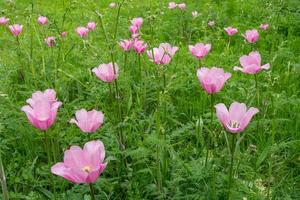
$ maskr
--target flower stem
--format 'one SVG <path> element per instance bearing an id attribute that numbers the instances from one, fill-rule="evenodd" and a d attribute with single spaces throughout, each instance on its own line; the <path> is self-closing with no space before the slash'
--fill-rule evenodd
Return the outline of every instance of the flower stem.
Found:
<path id="1" fill-rule="evenodd" d="M 139 74 L 139 79 L 141 86 L 142 84 L 142 73 L 141 60 L 141 54 L 138 54 L 138 60 Z"/>
<path id="2" fill-rule="evenodd" d="M 117 14 L 115 27 L 114 38 L 113 37 L 114 41 L 116 39 L 118 27 L 120 14 L 121 7 L 122 7 L 125 1 L 126 0 L 124 0 L 120 3 Z"/>
<path id="3" fill-rule="evenodd" d="M 0 181 L 2 189 L 3 196 L 3 200 L 9 200 L 9 195 L 7 187 L 5 174 L 3 166 L 1 156 L 1 152 L 0 154 Z"/>
<path id="4" fill-rule="evenodd" d="M 228 193 L 228 199 L 230 199 L 231 189 L 233 181 L 233 172 L 234 156 L 236 144 L 234 143 L 236 143 L 236 139 L 234 134 L 230 134 L 232 135 L 231 147 L 230 152 L 231 150 L 230 154 L 231 152 L 231 161 L 229 173 L 229 178 Z"/>
<path id="5" fill-rule="evenodd" d="M 257 102 L 257 106 L 261 105 L 260 104 L 259 98 L 259 94 L 258 81 L 257 76 L 258 75 L 254 74 L 255 82 L 256 94 Z"/>
<path id="6" fill-rule="evenodd" d="M 128 54 L 126 51 L 124 54 L 124 72 L 126 72 L 128 59 Z"/>
<path id="7" fill-rule="evenodd" d="M 91 182 L 89 185 L 91 195 L 91 199 L 94 200 L 96 200 L 95 195 L 95 191 L 93 186 Z"/>
<path id="8" fill-rule="evenodd" d="M 260 105 L 259 91 L 258 82 L 257 76 L 258 75 L 254 74 L 255 82 L 256 93 L 257 107 L 261 106 Z M 258 116 L 257 121 L 257 133 L 259 133 L 260 128 L 259 130 L 259 125 L 260 121 Z"/>
<path id="9" fill-rule="evenodd" d="M 213 94 L 210 94 L 210 105 L 211 103 L 210 108 L 210 129 L 212 133 L 213 131 L 212 132 L 213 126 Z M 209 149 L 211 144 L 210 145 L 211 141 L 211 136 L 212 135 L 208 134 L 207 139 L 207 149 L 205 161 L 205 168 L 207 165 L 209 153 Z"/>

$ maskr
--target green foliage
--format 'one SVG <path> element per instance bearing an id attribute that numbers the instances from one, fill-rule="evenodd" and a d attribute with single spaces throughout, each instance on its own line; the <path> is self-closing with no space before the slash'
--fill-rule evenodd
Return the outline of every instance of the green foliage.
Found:
<path id="1" fill-rule="evenodd" d="M 113 43 L 116 61 L 120 67 L 120 75 L 118 79 L 123 120 L 118 120 L 117 103 L 111 98 L 108 85 L 97 80 L 90 70 L 101 63 L 111 62 L 110 53 L 107 47 L 95 10 L 103 14 L 103 20 L 111 41 L 114 33 L 117 9 L 108 9 L 109 1 L 83 0 L 54 0 L 48 1 L 28 0 L 0 1 L 0 14 L 10 18 L 12 23 L 20 23 L 24 25 L 24 32 L 20 37 L 20 47 L 4 27 L 0 25 L 0 151 L 6 176 L 10 198 L 31 200 L 48 199 L 90 199 L 88 185 L 76 185 L 51 174 L 42 142 L 43 135 L 29 124 L 20 109 L 34 91 L 55 88 L 59 100 L 63 102 L 55 125 L 49 130 L 50 138 L 57 143 L 58 153 L 56 162 L 62 160 L 64 151 L 72 145 L 82 146 L 88 139 L 78 128 L 68 123 L 78 109 L 84 108 L 101 110 L 105 115 L 105 123 L 90 139 L 101 139 L 105 145 L 108 167 L 95 184 L 98 199 L 226 199 L 230 156 L 226 134 L 214 114 L 213 123 L 213 130 L 209 130 L 210 116 L 209 96 L 200 88 L 195 72 L 199 64 L 188 52 L 188 45 L 198 42 L 212 42 L 212 51 L 200 64 L 204 66 L 220 66 L 233 75 L 222 91 L 215 96 L 215 103 L 223 102 L 227 105 L 234 101 L 244 102 L 250 106 L 255 106 L 255 82 L 252 76 L 234 72 L 231 67 L 239 65 L 239 57 L 250 52 L 250 46 L 244 42 L 241 36 L 247 29 L 258 28 L 261 23 L 269 22 L 270 30 L 260 32 L 260 41 L 252 47 L 261 53 L 263 62 L 272 64 L 270 70 L 261 72 L 258 77 L 262 103 L 259 114 L 260 122 L 260 130 L 256 133 L 257 118 L 253 119 L 247 130 L 240 135 L 234 168 L 234 181 L 232 199 L 300 199 L 300 193 L 300 33 L 300 5 L 298 0 L 225 0 L 212 0 L 208 1 L 186 0 L 187 8 L 184 12 L 166 9 L 168 1 L 146 0 L 126 0 L 121 10 L 118 31 L 116 41 L 130 37 L 128 30 L 129 20 L 134 17 L 143 17 L 142 37 L 152 48 L 164 42 L 179 46 L 179 50 L 171 63 L 163 69 L 159 69 L 143 54 L 141 58 L 144 88 L 136 81 L 138 70 L 137 56 L 132 51 L 128 56 L 128 71 L 124 71 L 124 55 L 117 45 Z M 73 32 L 77 26 L 83 26 L 90 20 L 97 21 L 98 28 L 84 41 Z M 56 36 L 63 31 L 68 31 L 68 37 L 59 40 L 54 48 L 48 48 L 43 41 L 44 36 Z M 207 134 L 213 134 L 214 151 L 210 152 L 208 166 L 204 167 L 206 150 Z M 240 32 L 231 38 L 230 49 L 227 49 L 228 38 L 222 29 L 227 26 L 236 26 Z M 126 151 L 119 150 L 118 139 L 118 131 L 121 127 L 126 137 Z M 35 20 L 40 14 L 49 17 L 50 24 L 46 27 L 40 27 Z M 210 19 L 216 22 L 215 28 L 208 28 L 207 23 Z M 164 92 L 161 78 L 164 72 L 166 77 L 166 86 Z M 196 9 L 201 15 L 194 19 L 190 13 Z M 56 65 L 58 69 L 57 79 L 54 79 Z M 20 70 L 24 72 L 24 81 L 20 76 Z"/>

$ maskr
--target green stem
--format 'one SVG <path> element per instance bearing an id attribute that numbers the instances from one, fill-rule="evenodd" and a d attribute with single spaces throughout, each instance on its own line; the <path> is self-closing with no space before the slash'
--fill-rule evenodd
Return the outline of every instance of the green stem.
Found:
<path id="1" fill-rule="evenodd" d="M 124 72 L 126 72 L 127 68 L 128 56 L 128 52 L 125 52 L 124 55 Z"/>
<path id="2" fill-rule="evenodd" d="M 256 93 L 257 107 L 260 107 L 260 103 L 259 92 L 258 81 L 257 76 L 258 75 L 254 74 L 255 82 Z M 259 121 L 260 118 L 258 116 L 257 121 L 257 132 L 258 134 L 260 129 L 259 128 L 260 119 Z"/>
<path id="3" fill-rule="evenodd" d="M 138 54 L 138 59 L 139 73 L 139 79 L 141 86 L 142 84 L 142 73 L 141 60 L 141 54 Z"/>
<path id="4" fill-rule="evenodd" d="M 123 0 L 120 5 L 118 9 L 116 21 L 115 27 L 114 40 L 116 39 L 118 27 L 119 22 L 120 12 L 121 8 L 125 1 L 126 0 Z"/>
<path id="5" fill-rule="evenodd" d="M 91 199 L 94 200 L 96 200 L 95 195 L 95 191 L 93 186 L 91 182 L 89 185 L 91 195 Z"/>
<path id="6" fill-rule="evenodd" d="M 228 199 L 230 199 L 231 189 L 233 182 L 233 170 L 234 160 L 235 146 L 236 146 L 235 142 L 236 144 L 235 140 L 236 142 L 235 134 L 231 134 L 232 136 L 231 147 L 230 152 L 231 150 L 230 154 L 231 152 L 231 161 L 229 174 L 229 178 L 228 193 Z"/>
<path id="7" fill-rule="evenodd" d="M 231 36 L 228 36 L 228 45 L 227 46 L 228 52 L 229 54 L 231 40 Z"/>
<path id="8" fill-rule="evenodd" d="M 260 106 L 259 94 L 258 81 L 257 76 L 258 75 L 254 74 L 255 82 L 256 94 L 257 102 L 257 106 Z"/>
<path id="9" fill-rule="evenodd" d="M 2 165 L 1 152 L 0 154 L 0 181 L 2 189 L 3 196 L 3 200 L 9 200 L 9 195 L 7 187 L 5 174 L 3 164 Z"/>
<path id="10" fill-rule="evenodd" d="M 210 131 L 213 132 L 213 94 L 210 94 L 210 105 L 211 103 L 210 108 Z M 210 145 L 211 141 L 211 136 L 208 132 L 207 139 L 207 149 L 205 161 L 205 168 L 207 165 L 209 153 L 209 149 L 211 144 Z"/>

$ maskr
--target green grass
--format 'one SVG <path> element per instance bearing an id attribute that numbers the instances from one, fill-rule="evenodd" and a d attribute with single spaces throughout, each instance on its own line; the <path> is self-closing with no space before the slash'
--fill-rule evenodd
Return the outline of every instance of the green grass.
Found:
<path id="1" fill-rule="evenodd" d="M 21 108 L 34 91 L 55 88 L 59 99 L 64 104 L 59 110 L 57 120 L 48 132 L 53 141 L 58 154 L 54 159 L 60 162 L 63 158 L 63 152 L 71 145 L 82 145 L 88 141 L 88 137 L 76 127 L 67 123 L 74 115 L 75 111 L 82 108 L 101 110 L 105 116 L 105 124 L 89 138 L 103 140 L 106 150 L 107 168 L 95 184 L 97 199 L 226 199 L 228 183 L 228 172 L 230 156 L 226 140 L 231 136 L 225 133 L 214 113 L 213 130 L 214 152 L 210 153 L 208 167 L 204 166 L 210 119 L 209 96 L 202 90 L 196 77 L 197 61 L 188 51 L 188 44 L 199 42 L 212 43 L 212 50 L 202 62 L 202 66 L 218 66 L 233 74 L 220 93 L 215 95 L 215 103 L 224 103 L 229 106 L 233 101 L 245 102 L 248 106 L 256 106 L 254 76 L 232 71 L 233 66 L 239 65 L 239 57 L 252 51 L 250 45 L 244 42 L 241 34 L 266 22 L 270 24 L 270 30 L 260 32 L 260 38 L 253 48 L 259 51 L 262 57 L 262 63 L 270 63 L 270 70 L 261 72 L 258 76 L 261 103 L 260 112 L 251 122 L 248 128 L 238 136 L 240 143 L 236 153 L 234 169 L 235 175 L 232 195 L 232 199 L 300 199 L 300 193 L 300 38 L 300 5 L 298 0 L 212 0 L 208 1 L 194 0 L 186 0 L 187 8 L 181 20 L 179 11 L 167 9 L 167 0 L 126 0 L 121 10 L 116 41 L 130 37 L 128 30 L 131 17 L 144 17 L 144 23 L 141 30 L 143 39 L 153 48 L 163 42 L 167 42 L 180 48 L 172 62 L 164 68 L 166 79 L 166 92 L 157 92 L 163 85 L 157 66 L 150 62 L 145 53 L 142 58 L 144 88 L 136 81 L 138 70 L 137 57 L 133 51 L 128 56 L 128 71 L 124 73 L 124 54 L 116 44 L 114 50 L 116 60 L 121 70 L 118 80 L 123 121 L 118 120 L 117 104 L 109 95 L 109 86 L 95 78 L 90 69 L 102 63 L 112 62 L 95 10 L 103 14 L 104 23 L 110 39 L 114 33 L 117 9 L 112 10 L 108 8 L 109 1 L 77 0 L 24 0 L 8 1 L 2 0 L 0 4 L 0 16 L 10 17 L 12 23 L 20 23 L 24 25 L 24 31 L 20 38 L 20 48 L 16 41 L 4 27 L 0 25 L 0 149 L 10 198 L 34 200 L 45 199 L 90 199 L 88 185 L 76 185 L 51 174 L 42 142 L 43 134 L 29 124 Z M 89 35 L 84 48 L 83 41 L 73 32 L 77 26 L 84 25 L 91 20 L 96 21 L 99 27 Z M 43 35 L 52 36 L 62 31 L 68 31 L 70 35 L 63 41 L 58 41 L 57 47 L 49 49 L 43 42 Z M 236 26 L 240 32 L 232 38 L 229 52 L 227 48 L 228 38 L 222 29 L 227 26 Z M 123 153 L 119 148 L 117 140 L 120 127 L 126 137 L 126 149 Z M 35 22 L 38 15 L 46 15 L 51 23 L 43 29 Z M 202 15 L 193 20 L 190 13 L 197 9 Z M 208 20 L 215 20 L 216 26 L 212 29 L 207 27 Z M 184 23 L 184 38 L 177 35 Z M 20 70 L 24 71 L 24 81 L 19 76 Z M 55 82 L 55 65 L 58 69 L 57 78 Z M 258 118 L 260 128 L 257 133 L 256 127 Z M 124 158 L 128 162 L 125 167 Z"/>

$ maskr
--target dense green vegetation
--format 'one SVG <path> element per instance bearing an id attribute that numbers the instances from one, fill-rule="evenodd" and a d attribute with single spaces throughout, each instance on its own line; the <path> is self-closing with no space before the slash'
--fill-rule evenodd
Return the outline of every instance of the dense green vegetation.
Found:
<path id="1" fill-rule="evenodd" d="M 64 151 L 72 145 L 83 146 L 88 140 L 99 139 L 105 144 L 107 167 L 94 185 L 97 199 L 227 199 L 228 177 L 230 160 L 229 143 L 230 134 L 226 133 L 213 111 L 212 128 L 210 124 L 210 97 L 200 86 L 196 74 L 197 68 L 218 66 L 231 73 L 231 77 L 220 92 L 214 95 L 214 104 L 223 103 L 228 106 L 234 101 L 243 102 L 247 105 L 259 108 L 260 112 L 254 117 L 245 131 L 237 135 L 238 142 L 233 170 L 234 178 L 231 195 L 231 199 L 300 199 L 300 6 L 299 0 L 184 0 L 187 6 L 184 11 L 168 9 L 168 0 L 126 0 L 120 10 L 119 21 L 116 27 L 118 8 L 112 9 L 108 7 L 110 0 L 2 0 L 0 4 L 0 16 L 10 17 L 10 24 L 18 23 L 24 26 L 18 42 L 4 26 L 0 26 L 0 151 L 5 172 L 10 199 L 63 199 L 78 200 L 91 198 L 88 185 L 77 185 L 50 173 L 50 167 L 55 163 L 62 160 Z M 35 91 L 48 89 L 55 89 L 58 98 L 63 104 L 59 110 L 56 122 L 47 132 L 50 140 L 52 156 L 49 164 L 45 151 L 43 133 L 29 124 L 21 108 Z M 124 53 L 116 42 L 131 37 L 128 28 L 133 17 L 144 17 L 144 22 L 141 28 L 141 37 L 147 42 L 150 49 L 164 42 L 180 47 L 170 64 L 162 67 L 154 65 L 145 53 L 141 55 L 142 80 L 140 80 L 138 55 L 133 51 L 129 52 L 126 72 L 124 68 Z M 101 110 L 105 116 L 104 124 L 96 133 L 88 135 L 68 122 L 80 108 Z M 240 66 L 239 57 L 249 54 L 253 49 L 260 52 L 263 63 L 270 63 L 270 69 L 257 74 L 260 101 L 257 105 L 254 75 L 233 71 L 233 66 Z M 115 84 L 101 83 L 90 70 L 102 63 L 111 63 L 111 52 L 120 68 L 118 80 L 119 98 L 115 99 Z M 200 63 L 189 53 L 188 46 L 197 42 L 212 43 L 212 50 Z M 79 26 L 85 26 L 88 21 L 95 21 L 98 27 L 85 39 L 78 37 L 74 30 Z M 251 45 L 241 36 L 247 29 L 259 29 L 260 36 L 257 43 Z M 240 31 L 229 39 L 222 28 L 233 25 Z M 44 44 L 44 36 L 57 36 L 56 46 L 50 48 Z M 40 26 L 36 20 L 39 15 L 47 16 L 50 23 L 46 26 Z M 102 13 L 103 24 L 107 32 L 108 45 L 97 13 Z M 118 145 L 121 130 L 125 138 L 125 150 Z M 270 29 L 263 31 L 258 28 L 261 23 L 270 23 Z M 66 30 L 69 36 L 59 40 L 59 34 Z M 206 148 L 210 148 L 207 167 L 205 163 Z M 195 9 L 201 15 L 194 19 L 191 13 Z M 215 20 L 215 26 L 211 28 L 206 24 L 211 20 Z"/>

